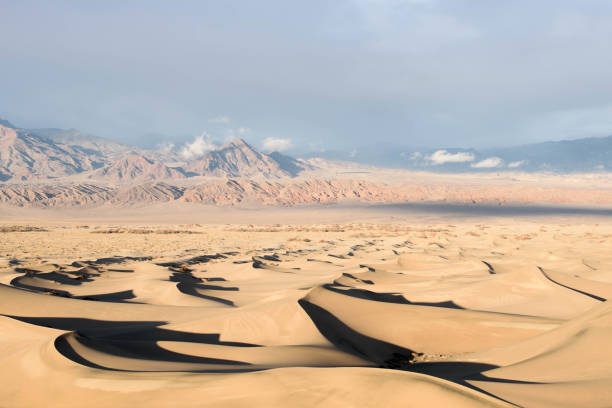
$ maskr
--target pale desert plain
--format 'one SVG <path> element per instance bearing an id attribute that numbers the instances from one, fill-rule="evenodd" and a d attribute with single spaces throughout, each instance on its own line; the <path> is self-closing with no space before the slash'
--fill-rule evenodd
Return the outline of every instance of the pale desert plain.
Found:
<path id="1" fill-rule="evenodd" d="M 312 406 L 335 407 L 444 407 L 606 407 L 612 402 L 612 308 L 606 300 L 612 295 L 611 212 L 604 208 L 466 206 L 431 208 L 392 206 L 323 206 L 245 209 L 169 204 L 165 206 L 95 210 L 2 208 L 0 240 L 0 407 L 195 407 Z"/>

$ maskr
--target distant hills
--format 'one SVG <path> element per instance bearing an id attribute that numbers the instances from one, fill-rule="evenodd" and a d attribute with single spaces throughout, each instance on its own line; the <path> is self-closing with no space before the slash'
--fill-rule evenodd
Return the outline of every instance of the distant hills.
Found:
<path id="1" fill-rule="evenodd" d="M 612 171 L 612 136 L 598 138 L 586 138 L 573 140 L 546 142 L 486 151 L 482 154 L 489 156 L 497 156 L 503 159 L 505 164 L 516 163 L 522 164 L 516 167 L 526 171 L 539 171 L 546 170 L 560 172 L 589 172 Z"/>
<path id="2" fill-rule="evenodd" d="M 572 140 L 545 142 L 518 146 L 489 149 L 451 148 L 446 147 L 422 149 L 411 149 L 400 146 L 370 146 L 349 151 L 336 151 L 314 152 L 303 155 L 304 159 L 320 157 L 330 160 L 352 161 L 377 166 L 445 173 L 520 171 L 527 172 L 545 171 L 562 173 L 593 172 L 612 172 L 612 136 L 597 138 L 587 138 Z"/>

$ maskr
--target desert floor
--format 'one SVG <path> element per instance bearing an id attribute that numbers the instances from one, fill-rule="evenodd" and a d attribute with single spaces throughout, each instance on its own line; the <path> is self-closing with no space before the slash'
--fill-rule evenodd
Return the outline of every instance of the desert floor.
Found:
<path id="1" fill-rule="evenodd" d="M 606 301 L 612 294 L 612 218 L 605 210 L 538 210 L 488 213 L 407 211 L 396 207 L 380 209 L 354 208 L 240 211 L 164 209 L 163 214 L 144 209 L 99 212 L 3 211 L 0 218 L 0 407 L 106 407 L 403 406 L 448 406 L 603 407 L 612 405 L 612 307 Z"/>

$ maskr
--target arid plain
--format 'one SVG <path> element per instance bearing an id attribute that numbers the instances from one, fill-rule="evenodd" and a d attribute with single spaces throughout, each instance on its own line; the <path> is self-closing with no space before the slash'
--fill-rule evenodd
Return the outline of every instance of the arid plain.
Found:
<path id="1" fill-rule="evenodd" d="M 199 207 L 197 214 L 178 208 L 164 216 L 124 209 L 95 215 L 14 209 L 3 212 L 0 247 L 1 405 L 11 407 L 115 406 L 119 407 L 262 406 L 451 406 L 604 407 L 612 400 L 612 363 L 609 338 L 612 333 L 612 310 L 606 300 L 612 293 L 612 226 L 605 211 L 555 215 L 526 214 L 459 214 L 381 207 L 235 210 Z M 181 222 L 187 215 L 197 223 Z"/>

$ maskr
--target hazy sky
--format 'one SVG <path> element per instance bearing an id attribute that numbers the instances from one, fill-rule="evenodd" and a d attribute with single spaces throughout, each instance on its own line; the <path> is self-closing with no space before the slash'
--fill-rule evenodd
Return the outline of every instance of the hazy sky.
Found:
<path id="1" fill-rule="evenodd" d="M 529 0 L 521 1 L 463 0 L 153 1 L 52 1 L 0 0 L 0 115 L 22 127 L 72 127 L 117 140 L 151 146 L 164 141 L 184 142 L 205 131 L 220 140 L 237 133 L 261 146 L 264 138 L 304 150 L 338 148 L 350 150 L 356 147 L 382 143 L 435 147 L 508 145 L 527 142 L 612 134 L 612 1 Z"/>

